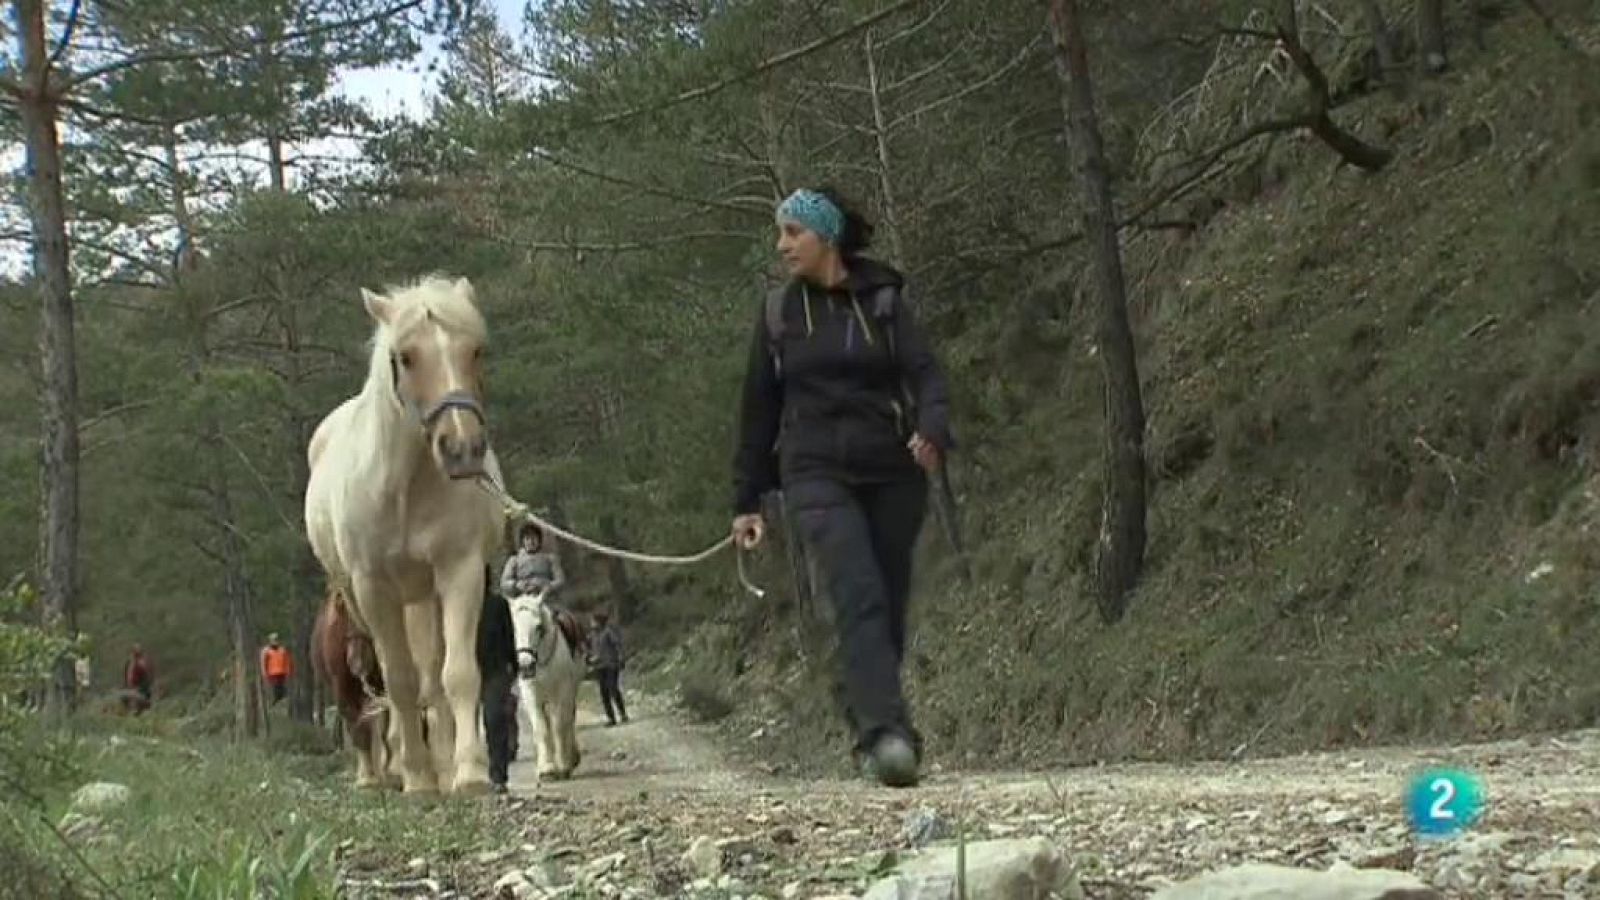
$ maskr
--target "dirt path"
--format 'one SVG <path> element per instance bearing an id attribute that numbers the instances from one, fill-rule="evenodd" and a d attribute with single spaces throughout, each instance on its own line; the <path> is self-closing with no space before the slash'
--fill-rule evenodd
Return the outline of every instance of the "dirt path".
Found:
<path id="1" fill-rule="evenodd" d="M 933 771 L 920 789 L 893 792 L 860 782 L 777 779 L 730 764 L 706 730 L 684 723 L 657 700 L 638 697 L 632 723 L 605 729 L 591 685 L 580 701 L 580 740 L 586 758 L 576 779 L 540 785 L 534 780 L 531 732 L 524 731 L 523 758 L 513 767 L 513 809 L 540 879 L 565 886 L 548 895 L 646 896 L 677 893 L 694 885 L 722 896 L 808 897 L 858 894 L 895 855 L 965 827 L 971 839 L 1043 835 L 1078 859 L 1090 897 L 1143 897 L 1165 882 L 1249 860 L 1322 868 L 1338 861 L 1410 869 L 1451 897 L 1600 897 L 1600 730 L 1458 748 L 1378 749 L 1233 763 L 1116 765 L 1038 774 L 973 774 Z M 1488 804 L 1484 817 L 1466 838 L 1444 842 L 1417 841 L 1408 830 L 1401 796 L 1412 773 L 1437 765 L 1473 770 L 1484 783 Z M 697 837 L 720 842 L 723 869 L 698 871 L 681 857 Z"/>
<path id="2" fill-rule="evenodd" d="M 682 721 L 656 698 L 634 696 L 628 698 L 631 721 L 614 728 L 607 728 L 596 689 L 587 682 L 580 693 L 577 736 L 584 760 L 571 781 L 538 784 L 532 725 L 525 719 L 521 722 L 519 756 L 511 768 L 511 792 L 520 795 L 537 794 L 591 800 L 637 795 L 640 791 L 677 793 L 734 792 L 751 788 L 753 775 L 738 771 L 725 760 L 709 732 Z"/>

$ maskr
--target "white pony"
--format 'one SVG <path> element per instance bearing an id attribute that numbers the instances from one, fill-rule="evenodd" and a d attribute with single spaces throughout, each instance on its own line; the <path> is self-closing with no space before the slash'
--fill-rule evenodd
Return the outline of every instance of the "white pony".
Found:
<path id="1" fill-rule="evenodd" d="M 519 698 L 533 721 L 537 743 L 537 771 L 540 778 L 563 779 L 569 778 L 581 761 L 575 726 L 577 694 L 586 673 L 587 630 L 575 617 L 546 603 L 547 590 L 509 599 L 515 635 Z"/>
<path id="2" fill-rule="evenodd" d="M 405 793 L 480 793 L 488 790 L 487 757 L 478 725 L 480 678 L 474 654 L 488 561 L 499 540 L 505 516 L 499 504 L 474 481 L 486 474 L 499 482 L 500 470 L 489 445 L 482 386 L 482 356 L 488 333 L 468 281 L 428 277 L 382 296 L 363 289 L 364 307 L 375 323 L 365 387 L 324 418 L 310 439 L 305 518 L 308 539 L 332 583 L 347 588 L 358 627 L 372 638 L 392 714 L 390 732 Z M 431 713 L 426 744 L 422 729 L 422 708 Z"/>

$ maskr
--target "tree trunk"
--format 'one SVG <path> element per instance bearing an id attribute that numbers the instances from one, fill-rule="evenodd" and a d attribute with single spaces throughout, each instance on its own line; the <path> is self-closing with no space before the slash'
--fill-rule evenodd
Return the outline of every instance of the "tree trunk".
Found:
<path id="1" fill-rule="evenodd" d="M 1417 41 L 1422 65 L 1426 71 L 1437 74 L 1444 71 L 1448 67 L 1443 11 L 1443 0 L 1418 0 L 1416 10 Z"/>
<path id="2" fill-rule="evenodd" d="M 262 708 L 259 702 L 259 678 L 255 661 L 255 632 L 249 594 L 244 548 L 232 507 L 231 495 L 221 449 L 224 445 L 220 425 L 211 413 L 206 411 L 203 429 L 204 439 L 199 451 L 207 456 L 209 472 L 207 491 L 209 496 L 211 524 L 221 536 L 220 562 L 223 570 L 224 598 L 226 602 L 234 663 L 235 735 L 241 738 L 255 738 Z"/>
<path id="3" fill-rule="evenodd" d="M 183 173 L 177 147 L 178 138 L 175 127 L 167 126 L 163 137 L 166 157 L 172 183 L 172 203 L 174 220 L 177 227 L 179 248 L 175 263 L 174 284 L 182 276 L 193 271 L 196 265 L 192 219 L 188 207 Z"/>
<path id="4" fill-rule="evenodd" d="M 291 685 L 290 711 L 293 718 L 306 722 L 313 721 L 316 701 L 309 666 L 312 628 L 322 599 L 319 595 L 320 565 L 306 538 L 296 542 L 288 562 L 289 606 L 294 622 L 291 632 L 292 648 L 305 674 L 294 678 Z M 314 425 L 290 400 L 283 423 L 289 476 L 289 509 L 302 510 L 309 478 L 308 444 Z M 297 310 L 294 298 L 284 284 L 273 285 L 285 356 L 284 371 L 290 397 L 300 396 L 304 374 Z"/>
<path id="5" fill-rule="evenodd" d="M 878 160 L 878 177 L 884 223 L 887 227 L 889 246 L 893 262 L 902 266 L 906 264 L 900 226 L 899 213 L 893 189 L 891 159 L 889 150 L 887 120 L 883 108 L 874 49 L 873 36 L 869 29 L 864 43 L 870 101 L 874 124 L 873 129 Z"/>
<path id="6" fill-rule="evenodd" d="M 1380 171 L 1393 157 L 1388 149 L 1368 144 L 1333 121 L 1330 112 L 1332 104 L 1330 88 L 1327 78 L 1300 40 L 1295 0 L 1283 0 L 1280 8 L 1278 32 L 1280 43 L 1306 82 L 1311 105 L 1306 124 L 1310 131 L 1349 163 L 1370 172 Z"/>
<path id="7" fill-rule="evenodd" d="M 782 138 L 782 126 L 780 117 L 773 106 L 780 90 L 770 76 L 763 80 L 757 99 L 757 105 L 763 136 L 769 182 L 773 190 L 774 202 L 781 201 L 787 193 L 792 180 L 785 158 L 785 144 Z"/>
<path id="8" fill-rule="evenodd" d="M 1397 67 L 1397 54 L 1394 37 L 1377 0 L 1361 0 L 1361 5 L 1372 34 L 1375 55 L 1380 80 L 1387 82 Z"/>
<path id="9" fill-rule="evenodd" d="M 1083 231 L 1092 249 L 1100 305 L 1097 338 L 1105 382 L 1106 444 L 1104 454 L 1102 519 L 1096 561 L 1096 592 L 1100 614 L 1107 623 L 1118 621 L 1126 611 L 1128 597 L 1141 577 L 1146 542 L 1144 440 L 1145 423 L 1134 344 L 1128 317 L 1126 292 L 1110 178 L 1097 120 L 1081 18 L 1075 0 L 1049 0 L 1049 20 L 1063 92 L 1067 136 L 1074 157 L 1083 203 Z"/>
<path id="10" fill-rule="evenodd" d="M 267 139 L 269 154 L 269 174 L 271 187 L 273 191 L 281 193 L 286 192 L 286 165 L 283 141 L 279 134 L 273 132 L 268 134 Z"/>
<path id="11" fill-rule="evenodd" d="M 615 617 L 624 623 L 634 621 L 636 612 L 633 593 L 624 562 L 616 557 L 605 556 L 605 564 Z M 613 516 L 608 512 L 602 514 L 599 524 L 602 540 L 612 546 L 622 546 Z"/>
<path id="12" fill-rule="evenodd" d="M 21 52 L 22 80 L 18 111 L 24 131 L 28 198 L 33 247 L 33 270 L 41 306 L 39 345 L 42 372 L 41 441 L 40 591 L 42 616 L 48 630 L 76 634 L 79 516 L 79 446 L 73 298 L 71 287 L 57 115 L 57 102 L 46 41 L 44 0 L 15 0 L 13 7 Z M 66 710 L 68 699 L 65 689 L 71 682 L 71 661 L 62 657 L 47 704 L 54 709 Z"/>
<path id="13" fill-rule="evenodd" d="M 576 548 L 565 540 L 554 540 L 555 553 L 568 579 L 572 579 L 579 573 L 582 563 L 576 552 Z M 549 521 L 554 525 L 565 530 L 570 530 L 564 504 L 559 495 L 552 497 L 549 506 Z M 510 537 L 514 547 L 516 539 L 515 531 Z"/>

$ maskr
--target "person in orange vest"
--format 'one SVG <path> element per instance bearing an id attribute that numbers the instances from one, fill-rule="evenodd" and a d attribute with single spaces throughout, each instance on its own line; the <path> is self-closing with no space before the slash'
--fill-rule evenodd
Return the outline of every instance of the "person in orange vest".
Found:
<path id="1" fill-rule="evenodd" d="M 293 673 L 293 665 L 291 656 L 287 648 L 280 644 L 278 634 L 272 632 L 268 637 L 268 644 L 262 649 L 260 661 L 262 674 L 272 690 L 272 707 L 284 699 L 287 692 L 287 682 Z"/>

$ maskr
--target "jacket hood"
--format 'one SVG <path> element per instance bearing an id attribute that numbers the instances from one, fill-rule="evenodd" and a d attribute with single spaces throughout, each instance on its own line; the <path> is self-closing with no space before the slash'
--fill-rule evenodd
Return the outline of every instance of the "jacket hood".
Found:
<path id="1" fill-rule="evenodd" d="M 886 263 L 866 257 L 857 257 L 846 262 L 851 288 L 858 293 L 886 286 L 904 287 L 904 276 L 898 270 Z"/>

